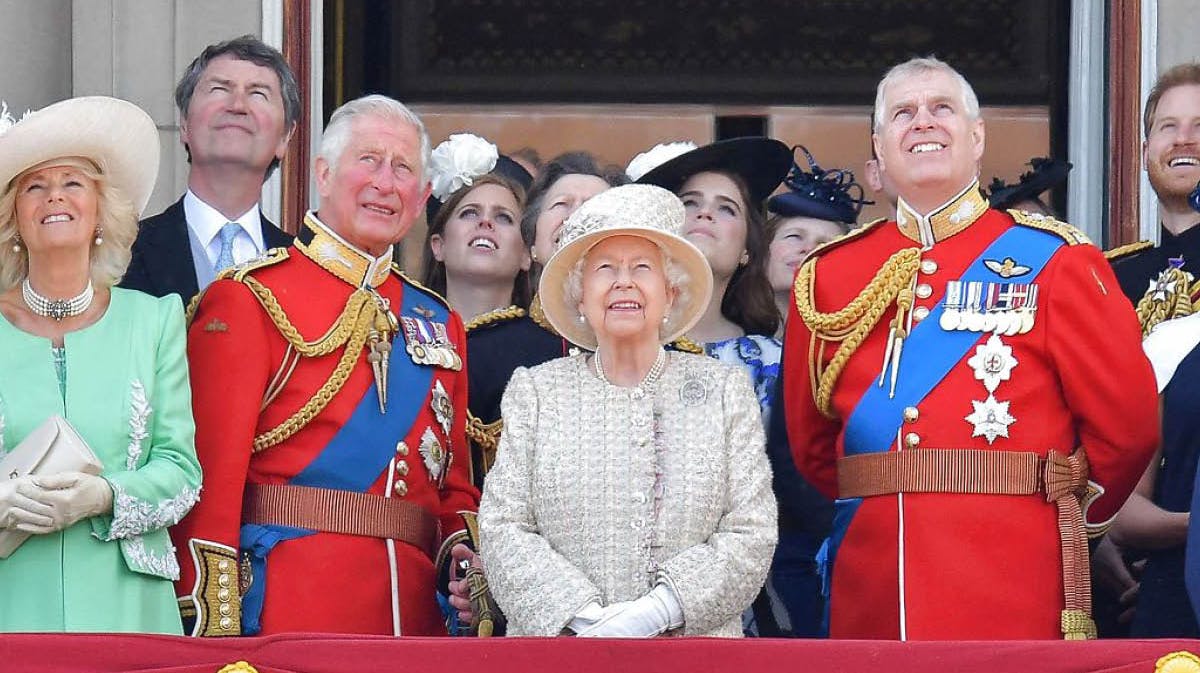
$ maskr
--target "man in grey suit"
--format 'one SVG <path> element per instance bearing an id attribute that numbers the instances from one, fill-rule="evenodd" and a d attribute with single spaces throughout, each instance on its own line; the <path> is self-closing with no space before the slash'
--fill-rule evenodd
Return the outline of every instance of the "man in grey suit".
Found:
<path id="1" fill-rule="evenodd" d="M 121 286 L 160 296 L 177 293 L 186 304 L 225 268 L 256 257 L 269 248 L 289 246 L 292 238 L 263 217 L 259 207 L 262 184 L 281 161 L 301 111 L 297 82 L 281 53 L 252 36 L 248 35 L 208 46 L 190 65 L 176 86 L 175 99 L 180 115 L 180 136 L 190 163 L 187 191 L 180 200 L 160 214 L 142 221 L 132 252 L 132 260 Z"/>

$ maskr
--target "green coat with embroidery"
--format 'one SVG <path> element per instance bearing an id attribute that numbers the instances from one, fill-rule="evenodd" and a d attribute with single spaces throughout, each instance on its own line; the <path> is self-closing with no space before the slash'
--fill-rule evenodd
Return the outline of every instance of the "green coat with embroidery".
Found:
<path id="1" fill-rule="evenodd" d="M 62 532 L 32 536 L 6 559 L 0 559 L 0 631 L 86 631 L 183 633 L 172 584 L 180 572 L 166 527 L 175 524 L 198 500 L 201 472 L 195 453 L 182 307 L 177 297 L 154 298 L 136 291 L 113 289 L 110 306 L 99 322 L 65 336 L 65 403 L 49 340 L 22 332 L 0 317 L 0 451 L 11 450 L 38 425 L 55 413 L 67 418 L 104 464 L 103 476 L 114 488 L 113 514 L 82 520 Z"/>

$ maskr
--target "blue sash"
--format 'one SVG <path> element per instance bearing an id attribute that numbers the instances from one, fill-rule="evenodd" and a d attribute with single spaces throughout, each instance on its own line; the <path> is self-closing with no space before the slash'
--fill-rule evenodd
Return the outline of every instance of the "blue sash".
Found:
<path id="1" fill-rule="evenodd" d="M 917 406 L 968 353 L 981 339 L 980 333 L 968 331 L 947 331 L 940 328 L 939 321 L 945 306 L 939 301 L 926 318 L 914 326 L 904 345 L 903 357 L 894 397 L 889 397 L 887 382 L 882 386 L 872 383 L 854 408 L 845 424 L 843 443 L 845 456 L 889 451 L 903 423 L 903 411 L 906 407 Z M 998 276 L 984 265 L 984 260 L 1002 260 L 1012 257 L 1031 270 L 1019 278 L 1022 283 L 1032 283 L 1065 241 L 1049 232 L 1017 225 L 1010 228 L 990 244 L 963 273 L 960 279 L 965 282 L 995 280 Z M 829 591 L 837 551 L 861 502 L 861 498 L 836 499 L 832 530 L 824 552 L 823 585 Z"/>
<path id="2" fill-rule="evenodd" d="M 402 344 L 400 335 L 394 342 L 389 361 L 387 414 L 380 412 L 375 387 L 369 386 L 353 413 L 321 452 L 298 474 L 287 483 L 294 485 L 327 488 L 364 493 L 378 478 L 395 455 L 397 442 L 406 437 L 427 399 L 433 375 L 433 367 L 414 364 Z M 242 635 L 253 635 L 259 633 L 266 578 L 266 557 L 277 543 L 314 534 L 315 530 L 268 524 L 243 524 L 240 534 L 240 549 L 249 554 L 253 580 L 242 602 Z M 419 304 L 425 316 L 432 310 L 432 321 L 449 323 L 449 312 L 442 303 L 408 283 L 404 283 L 399 315 L 411 314 Z"/>

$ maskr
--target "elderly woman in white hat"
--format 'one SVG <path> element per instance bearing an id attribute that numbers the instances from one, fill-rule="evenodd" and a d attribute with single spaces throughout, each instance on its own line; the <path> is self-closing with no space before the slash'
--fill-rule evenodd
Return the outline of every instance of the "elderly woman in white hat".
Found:
<path id="1" fill-rule="evenodd" d="M 508 618 L 509 635 L 557 635 L 649 637 L 670 633 L 736 637 L 742 635 L 741 615 L 762 586 L 776 540 L 776 511 L 756 398 L 745 371 L 698 355 L 667 351 L 662 347 L 689 329 L 708 305 L 713 280 L 703 254 L 679 235 L 684 221 L 684 206 L 672 193 L 651 185 L 628 185 L 606 191 L 585 202 L 565 223 L 557 250 L 544 269 L 539 288 L 546 316 L 562 335 L 595 354 L 579 354 L 515 372 L 502 399 L 505 424 L 496 463 L 487 480 L 479 513 L 483 555 L 492 592 Z"/>
<path id="2" fill-rule="evenodd" d="M 14 122 L 5 115 L 0 120 L 0 466 L 0 627 L 0 631 L 122 631 L 182 633 L 172 582 L 179 570 L 167 532 L 197 501 L 201 470 L 195 457 L 182 309 L 176 298 L 156 299 L 138 292 L 113 288 L 127 266 L 139 214 L 149 199 L 158 167 L 158 139 L 154 122 L 136 105 L 110 97 L 84 97 L 56 103 Z M 70 444 L 44 443 L 46 435 L 35 431 L 49 419 L 65 438 L 72 427 L 95 456 L 65 461 L 76 469 L 52 472 L 38 467 L 47 451 L 61 457 Z"/>

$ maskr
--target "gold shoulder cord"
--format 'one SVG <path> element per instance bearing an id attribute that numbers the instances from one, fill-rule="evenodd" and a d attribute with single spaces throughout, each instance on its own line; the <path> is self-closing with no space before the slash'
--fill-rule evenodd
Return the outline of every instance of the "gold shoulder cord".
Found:
<path id="1" fill-rule="evenodd" d="M 1069 224 L 1050 216 L 1014 209 L 1010 209 L 1006 212 L 1012 217 L 1016 223 L 1032 228 L 1050 232 L 1062 238 L 1068 245 L 1091 244 L 1090 239 L 1079 229 Z"/>
<path id="2" fill-rule="evenodd" d="M 795 301 L 800 317 L 812 333 L 809 346 L 809 372 L 813 395 L 820 412 L 828 418 L 834 417 L 831 405 L 832 392 L 841 373 L 849 359 L 870 333 L 893 302 L 899 307 L 919 267 L 920 253 L 919 248 L 905 248 L 893 254 L 883 265 L 859 295 L 843 308 L 833 313 L 824 313 L 817 311 L 814 304 L 815 272 L 816 258 L 812 258 L 801 267 L 794 284 Z M 841 342 L 828 367 L 822 364 L 825 342 Z"/>
<path id="3" fill-rule="evenodd" d="M 378 330 L 387 318 L 380 315 L 381 309 L 372 292 L 359 288 L 351 294 L 343 311 L 326 334 L 314 341 L 307 341 L 290 321 L 270 289 L 252 277 L 247 276 L 241 279 L 252 291 L 282 336 L 297 352 L 306 357 L 320 357 L 344 346 L 344 350 L 331 376 L 301 408 L 276 427 L 257 436 L 254 440 L 253 451 L 258 452 L 283 442 L 304 427 L 324 409 L 347 381 L 373 329 Z"/>
<path id="4" fill-rule="evenodd" d="M 1136 242 L 1127 244 L 1111 249 L 1104 251 L 1105 258 L 1111 262 L 1117 261 L 1123 258 L 1150 248 L 1154 247 L 1153 242 L 1146 240 L 1141 240 Z"/>
<path id="5" fill-rule="evenodd" d="M 693 354 L 703 355 L 706 352 L 703 346 L 686 336 L 682 336 L 670 344 L 678 351 Z"/>
<path id="6" fill-rule="evenodd" d="M 464 331 L 468 332 L 499 322 L 517 319 L 526 316 L 524 308 L 514 305 L 508 307 L 494 310 L 480 315 L 473 318 L 464 325 Z"/>
<path id="7" fill-rule="evenodd" d="M 503 430 L 503 417 L 491 423 L 485 423 L 469 411 L 467 411 L 466 436 L 480 448 L 482 463 L 480 467 L 484 476 L 488 473 L 495 461 L 499 440 Z"/>
<path id="8" fill-rule="evenodd" d="M 539 296 L 535 295 L 531 301 L 528 311 L 528 314 L 535 323 L 547 331 L 557 336 L 561 336 L 553 327 L 545 316 Z"/>

